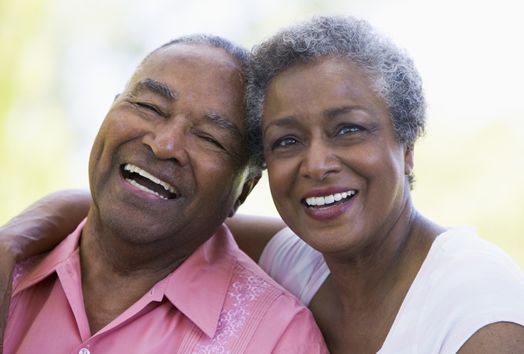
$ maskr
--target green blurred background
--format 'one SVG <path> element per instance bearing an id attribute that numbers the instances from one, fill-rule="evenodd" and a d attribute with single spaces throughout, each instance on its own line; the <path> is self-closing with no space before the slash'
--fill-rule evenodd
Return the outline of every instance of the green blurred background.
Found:
<path id="1" fill-rule="evenodd" d="M 421 212 L 444 225 L 474 225 L 481 236 L 497 244 L 524 266 L 524 162 L 524 103 L 522 86 L 524 82 L 524 42 L 521 38 L 524 28 L 518 1 L 505 0 L 493 1 L 348 0 L 300 1 L 217 1 L 59 0 L 0 0 L 0 224 L 4 223 L 36 199 L 50 192 L 64 188 L 87 188 L 87 160 L 92 140 L 113 98 L 124 86 L 133 69 L 147 52 L 178 35 L 196 32 L 209 32 L 225 36 L 248 47 L 271 34 L 282 26 L 319 14 L 349 14 L 364 18 L 411 53 L 423 77 L 429 105 L 427 134 L 416 146 L 416 173 L 415 202 Z M 276 215 L 265 179 L 243 207 L 241 212 Z"/>

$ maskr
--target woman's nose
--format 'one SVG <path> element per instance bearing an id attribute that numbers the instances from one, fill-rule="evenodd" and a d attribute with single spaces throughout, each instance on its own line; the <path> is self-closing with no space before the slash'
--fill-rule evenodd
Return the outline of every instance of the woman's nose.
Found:
<path id="1" fill-rule="evenodd" d="M 314 143 L 309 146 L 306 152 L 300 168 L 300 172 L 302 176 L 319 181 L 323 180 L 330 175 L 339 172 L 341 168 L 340 161 L 331 147 L 327 146 L 325 143 L 319 142 L 321 143 Z"/>

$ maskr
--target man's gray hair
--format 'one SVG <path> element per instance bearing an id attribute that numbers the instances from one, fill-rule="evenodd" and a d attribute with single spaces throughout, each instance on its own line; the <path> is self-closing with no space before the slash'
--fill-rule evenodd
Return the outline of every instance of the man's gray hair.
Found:
<path id="1" fill-rule="evenodd" d="M 253 58 L 248 80 L 247 99 L 248 120 L 255 123 L 259 128 L 252 137 L 259 145 L 257 161 L 260 165 L 264 165 L 261 136 L 260 123 L 266 91 L 271 80 L 282 71 L 296 64 L 310 62 L 321 57 L 334 56 L 346 58 L 360 66 L 369 76 L 372 81 L 376 93 L 384 99 L 389 109 L 397 141 L 412 146 L 418 137 L 424 133 L 425 123 L 425 100 L 423 95 L 421 78 L 408 55 L 389 40 L 375 31 L 367 22 L 351 17 L 316 17 L 308 21 L 282 30 L 253 48 Z"/>
<path id="2" fill-rule="evenodd" d="M 159 47 L 154 51 L 176 44 L 200 44 L 223 49 L 237 60 L 238 60 L 241 65 L 244 75 L 249 66 L 251 57 L 248 50 L 226 39 L 219 36 L 208 34 L 200 33 L 198 34 L 193 34 L 179 37 L 168 42 Z"/>

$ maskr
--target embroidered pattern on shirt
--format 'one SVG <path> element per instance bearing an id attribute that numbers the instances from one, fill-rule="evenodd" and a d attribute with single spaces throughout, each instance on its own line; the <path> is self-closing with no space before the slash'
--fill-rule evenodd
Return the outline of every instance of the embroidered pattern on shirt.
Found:
<path id="1" fill-rule="evenodd" d="M 237 279 L 231 286 L 228 296 L 233 302 L 231 308 L 222 311 L 219 317 L 217 329 L 215 336 L 211 339 L 209 344 L 199 344 L 193 354 L 206 354 L 219 353 L 223 354 L 232 353 L 227 349 L 232 339 L 238 338 L 239 334 L 246 323 L 247 319 L 250 314 L 249 307 L 256 299 L 268 289 L 272 286 L 258 276 L 250 274 L 240 273 Z"/>
<path id="2" fill-rule="evenodd" d="M 12 280 L 12 287 L 13 289 L 17 286 L 20 281 L 21 278 L 24 273 L 24 269 L 22 265 L 16 264 L 14 270 L 13 269 Z"/>
<path id="3" fill-rule="evenodd" d="M 11 282 L 13 290 L 18 286 L 24 276 L 30 272 L 44 256 L 36 256 L 23 261 L 16 264 L 13 270 L 12 278 L 12 282 Z"/>

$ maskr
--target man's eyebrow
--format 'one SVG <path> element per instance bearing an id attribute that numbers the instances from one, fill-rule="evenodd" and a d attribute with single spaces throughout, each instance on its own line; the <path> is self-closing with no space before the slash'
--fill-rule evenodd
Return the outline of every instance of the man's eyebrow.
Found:
<path id="1" fill-rule="evenodd" d="M 244 137 L 241 130 L 233 123 L 228 119 L 224 117 L 216 112 L 208 112 L 206 115 L 206 120 L 211 123 L 215 126 L 221 129 L 226 130 L 230 133 L 241 139 Z"/>
<path id="2" fill-rule="evenodd" d="M 172 101 L 176 99 L 176 95 L 170 88 L 170 87 L 163 83 L 152 79 L 145 79 L 140 81 L 135 85 L 131 91 L 131 95 L 135 96 L 136 95 L 143 91 L 149 91 L 153 93 L 157 94 L 168 100 Z"/>

